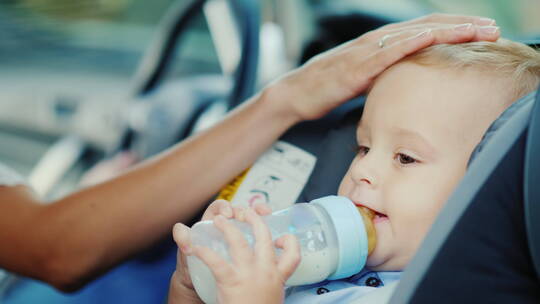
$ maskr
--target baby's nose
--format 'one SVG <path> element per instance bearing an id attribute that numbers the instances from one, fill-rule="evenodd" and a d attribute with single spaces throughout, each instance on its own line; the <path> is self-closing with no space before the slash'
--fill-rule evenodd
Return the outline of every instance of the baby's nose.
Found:
<path id="1" fill-rule="evenodd" d="M 351 179 L 352 177 L 354 183 L 361 185 L 361 184 L 368 185 L 372 187 L 376 186 L 377 182 L 377 179 L 375 174 L 375 170 L 371 168 L 365 164 L 357 164 L 353 169 L 351 173 Z"/>
<path id="2" fill-rule="evenodd" d="M 365 178 L 361 178 L 360 181 L 360 182 L 364 182 L 370 185 L 371 185 L 371 181 L 369 179 Z"/>

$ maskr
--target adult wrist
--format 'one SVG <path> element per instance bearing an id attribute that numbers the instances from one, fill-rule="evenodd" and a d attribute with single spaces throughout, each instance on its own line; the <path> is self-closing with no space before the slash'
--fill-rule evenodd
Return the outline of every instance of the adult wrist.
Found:
<path id="1" fill-rule="evenodd" d="M 305 120 L 294 105 L 295 101 L 291 99 L 292 88 L 284 84 L 280 81 L 271 84 L 264 88 L 259 94 L 257 98 L 267 110 L 265 111 L 274 117 L 280 117 L 289 127 L 295 124 Z"/>

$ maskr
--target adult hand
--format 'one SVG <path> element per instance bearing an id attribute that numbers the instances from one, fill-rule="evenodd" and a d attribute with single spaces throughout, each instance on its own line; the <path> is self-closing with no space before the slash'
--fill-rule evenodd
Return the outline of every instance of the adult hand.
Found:
<path id="1" fill-rule="evenodd" d="M 192 254 L 192 250 L 190 238 L 190 228 L 178 222 L 173 229 L 173 237 L 179 248 L 177 254 L 177 267 L 171 279 L 168 303 L 202 303 L 195 290 L 188 272 L 186 261 L 186 255 Z M 206 209 L 201 220 L 212 220 L 219 215 L 229 219 L 234 218 L 242 220 L 244 217 L 244 210 L 241 208 L 233 208 L 230 203 L 224 200 L 216 200 Z M 271 213 L 271 209 L 267 205 L 261 204 L 254 205 L 255 212 L 259 215 L 267 215 Z"/>
<path id="2" fill-rule="evenodd" d="M 449 43 L 459 43 L 475 41 L 495 41 L 500 37 L 500 32 L 494 20 L 487 18 L 442 14 L 433 14 L 409 21 L 391 24 L 365 34 L 351 41 L 317 56 L 310 60 L 302 67 L 291 72 L 268 86 L 266 92 L 272 102 L 279 103 L 285 109 L 284 113 L 293 113 L 298 121 L 316 119 L 348 100 L 361 94 L 367 89 L 378 75 L 390 66 L 406 56 L 434 44 Z"/>

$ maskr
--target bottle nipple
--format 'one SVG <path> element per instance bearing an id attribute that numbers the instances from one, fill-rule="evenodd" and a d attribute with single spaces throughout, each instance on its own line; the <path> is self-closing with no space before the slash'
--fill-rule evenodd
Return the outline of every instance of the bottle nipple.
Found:
<path id="1" fill-rule="evenodd" d="M 357 208 L 363 219 L 363 220 L 367 234 L 368 240 L 368 255 L 370 255 L 375 247 L 376 243 L 376 232 L 373 223 L 373 219 L 375 215 L 374 211 L 373 211 L 368 208 L 361 206 L 357 206 Z"/>

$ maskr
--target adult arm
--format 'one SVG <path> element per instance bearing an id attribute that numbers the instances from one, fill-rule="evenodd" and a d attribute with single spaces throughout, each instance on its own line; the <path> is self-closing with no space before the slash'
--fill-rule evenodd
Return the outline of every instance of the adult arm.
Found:
<path id="1" fill-rule="evenodd" d="M 4 187 L 0 189 L 0 204 L 2 208 L 0 215 L 0 265 L 8 270 L 45 281 L 62 290 L 75 289 L 102 272 L 133 254 L 150 245 L 160 237 L 167 235 L 174 223 L 187 221 L 194 217 L 208 200 L 229 180 L 249 165 L 263 152 L 288 128 L 300 118 L 287 108 L 269 99 L 265 90 L 214 128 L 187 140 L 157 157 L 110 181 L 82 190 L 50 204 L 43 205 L 31 191 L 24 187 Z"/>

